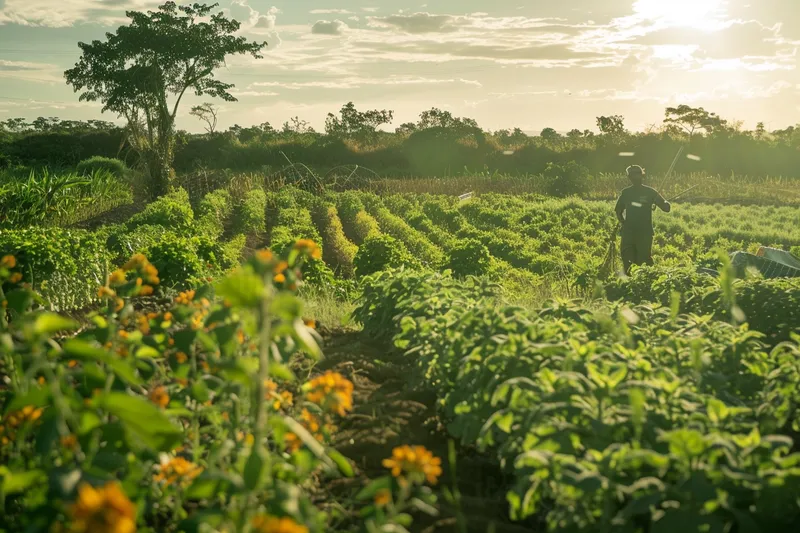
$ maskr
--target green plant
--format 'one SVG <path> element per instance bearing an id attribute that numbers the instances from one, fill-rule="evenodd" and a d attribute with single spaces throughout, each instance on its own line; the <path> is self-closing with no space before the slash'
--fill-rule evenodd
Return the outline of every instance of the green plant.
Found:
<path id="1" fill-rule="evenodd" d="M 266 218 L 267 197 L 265 193 L 262 189 L 254 189 L 247 192 L 235 212 L 235 223 L 236 231 L 248 235 L 262 235 L 266 230 Z"/>
<path id="2" fill-rule="evenodd" d="M 558 197 L 563 197 L 584 194 L 589 188 L 589 172 L 587 168 L 573 161 L 563 164 L 549 162 L 544 171 L 544 175 L 547 180 L 546 190 L 547 194 Z"/>
<path id="3" fill-rule="evenodd" d="M 472 239 L 466 239 L 456 243 L 451 251 L 450 250 L 447 268 L 452 270 L 455 276 L 459 277 L 470 276 L 478 276 L 486 274 L 489 270 L 491 262 L 491 255 L 488 249 L 483 244 L 476 240 Z"/>
<path id="4" fill-rule="evenodd" d="M 93 156 L 93 157 L 83 160 L 77 164 L 76 169 L 78 174 L 89 177 L 98 172 L 105 172 L 119 178 L 124 178 L 128 169 L 124 162 L 118 159 L 99 156 Z"/>
<path id="5" fill-rule="evenodd" d="M 149 225 L 159 225 L 177 233 L 183 233 L 189 231 L 194 220 L 194 215 L 188 194 L 184 188 L 174 190 L 149 204 L 140 212 L 130 218 L 126 224 L 129 229 L 133 229 L 138 226 Z"/>
<path id="6" fill-rule="evenodd" d="M 213 270 L 216 262 L 220 259 L 216 256 L 221 252 L 217 248 L 215 242 L 204 238 L 191 238 L 172 235 L 167 235 L 146 250 L 146 255 L 159 272 L 161 280 L 161 285 L 170 288 L 181 289 L 206 283 L 206 279 Z"/>
<path id="7" fill-rule="evenodd" d="M 233 201 L 229 192 L 225 189 L 218 189 L 207 194 L 202 200 L 198 206 L 196 214 L 197 224 L 200 232 L 212 238 L 219 238 L 224 232 L 226 223 L 230 218 L 233 213 L 234 209 Z"/>
<path id="8" fill-rule="evenodd" d="M 360 246 L 354 260 L 355 273 L 360 277 L 367 276 L 386 269 L 404 266 L 411 268 L 419 268 L 419 264 L 405 247 L 404 243 L 388 235 L 374 235 L 367 238 Z"/>

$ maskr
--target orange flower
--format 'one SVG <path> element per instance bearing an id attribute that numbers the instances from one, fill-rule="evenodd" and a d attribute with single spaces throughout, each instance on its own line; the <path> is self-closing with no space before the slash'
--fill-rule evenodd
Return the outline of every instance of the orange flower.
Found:
<path id="1" fill-rule="evenodd" d="M 154 290 L 152 286 L 146 285 L 142 286 L 139 292 L 140 297 L 141 296 L 149 296 L 153 294 Z"/>
<path id="2" fill-rule="evenodd" d="M 294 519 L 287 517 L 278 518 L 270 515 L 258 515 L 252 519 L 251 524 L 256 533 L 308 533 L 309 529 L 305 526 L 297 523 Z"/>
<path id="3" fill-rule="evenodd" d="M 122 270 L 129 271 L 137 269 L 148 263 L 147 258 L 142 254 L 135 254 L 129 261 L 122 266 Z"/>
<path id="4" fill-rule="evenodd" d="M 69 360 L 68 363 L 68 368 L 72 368 L 76 367 L 78 363 L 77 360 Z"/>
<path id="5" fill-rule="evenodd" d="M 134 533 L 136 529 L 136 511 L 135 507 L 121 489 L 119 482 L 110 482 L 100 489 L 96 489 L 84 483 L 79 488 L 77 501 L 69 507 L 68 513 L 72 521 L 70 532 L 75 533 Z"/>
<path id="6" fill-rule="evenodd" d="M 153 403 L 162 408 L 166 408 L 169 403 L 170 398 L 165 387 L 163 386 L 158 386 L 153 389 L 148 395 L 149 400 Z"/>
<path id="7" fill-rule="evenodd" d="M 383 466 L 391 470 L 392 475 L 397 478 L 403 479 L 407 476 L 411 476 L 414 481 L 426 481 L 431 484 L 436 484 L 438 477 L 442 474 L 441 459 L 435 456 L 423 446 L 411 446 L 406 445 L 394 448 L 391 458 L 385 459 L 382 461 Z"/>
<path id="8" fill-rule="evenodd" d="M 315 260 L 319 260 L 322 256 L 322 252 L 319 246 L 313 241 L 309 239 L 301 239 L 296 242 L 294 249 L 306 254 Z"/>
<path id="9" fill-rule="evenodd" d="M 124 300 L 120 298 L 116 298 L 115 303 L 115 309 L 114 307 L 115 312 L 119 312 L 123 309 L 125 304 Z"/>
<path id="10" fill-rule="evenodd" d="M 176 359 L 179 364 L 184 364 L 188 359 L 188 355 L 183 352 L 179 351 L 176 355 Z"/>
<path id="11" fill-rule="evenodd" d="M 113 272 L 109 278 L 109 285 L 123 285 L 126 281 L 126 274 L 122 269 L 118 269 Z"/>
<path id="12" fill-rule="evenodd" d="M 381 489 L 375 494 L 374 501 L 375 505 L 379 507 L 383 507 L 387 505 L 391 500 L 391 491 L 387 489 Z"/>
<path id="13" fill-rule="evenodd" d="M 138 328 L 142 333 L 146 335 L 150 333 L 150 326 L 148 317 L 144 316 L 145 315 L 140 315 L 137 319 Z"/>
<path id="14" fill-rule="evenodd" d="M 195 290 L 189 290 L 179 294 L 175 299 L 175 302 L 180 305 L 189 305 L 193 300 L 195 296 Z"/>
<path id="15" fill-rule="evenodd" d="M 274 276 L 274 282 L 280 284 L 285 282 L 287 280 L 286 279 L 285 275 L 281 273 Z"/>
<path id="16" fill-rule="evenodd" d="M 273 253 L 268 249 L 264 249 L 257 251 L 255 255 L 257 259 L 261 262 L 266 264 L 271 262 L 274 257 Z"/>
<path id="17" fill-rule="evenodd" d="M 75 435 L 71 434 L 60 438 L 60 443 L 62 447 L 67 449 L 71 449 L 75 447 L 77 443 L 77 439 Z"/>
<path id="18" fill-rule="evenodd" d="M 17 263 L 16 258 L 11 255 L 4 255 L 0 261 L 0 267 L 10 269 L 16 267 Z"/>
<path id="19" fill-rule="evenodd" d="M 23 275 L 18 272 L 14 272 L 9 278 L 9 282 L 13 284 L 15 284 L 21 281 L 23 277 Z"/>
<path id="20" fill-rule="evenodd" d="M 274 266 L 273 271 L 274 274 L 280 274 L 287 270 L 289 266 L 287 262 L 283 260 L 281 260 Z"/>
<path id="21" fill-rule="evenodd" d="M 324 438 L 323 434 L 320 432 L 322 427 L 318 418 L 316 417 L 306 409 L 302 409 L 299 422 L 314 438 L 320 442 L 323 442 Z M 294 453 L 296 451 L 301 447 L 302 443 L 301 439 L 293 433 L 289 432 L 285 436 L 286 444 L 290 452 Z"/>
<path id="22" fill-rule="evenodd" d="M 158 465 L 158 472 L 153 479 L 157 482 L 164 482 L 168 485 L 179 484 L 185 487 L 189 485 L 194 479 L 202 473 L 203 467 L 197 465 L 181 457 L 170 457 L 167 455 L 162 455 L 160 465 Z"/>
<path id="23" fill-rule="evenodd" d="M 316 329 L 316 324 L 315 320 L 311 319 L 306 319 L 308 320 L 304 320 L 304 324 L 309 328 L 314 329 Z"/>
<path id="24" fill-rule="evenodd" d="M 98 291 L 98 298 L 106 298 L 104 297 L 115 298 L 116 296 L 116 292 L 108 287 L 102 286 Z"/>
<path id="25" fill-rule="evenodd" d="M 171 321 L 173 318 L 173 316 L 171 312 L 165 312 L 163 316 L 164 321 Z"/>
<path id="26" fill-rule="evenodd" d="M 236 437 L 237 442 L 244 442 L 248 446 L 252 446 L 254 442 L 254 436 L 251 432 L 246 434 L 242 431 L 238 431 Z"/>
<path id="27" fill-rule="evenodd" d="M 345 416 L 346 412 L 352 410 L 352 401 L 353 383 L 337 372 L 328 371 L 324 374 L 315 378 L 304 387 L 308 390 L 306 396 L 307 400 L 318 405 L 324 409 L 328 410 L 341 416 Z"/>

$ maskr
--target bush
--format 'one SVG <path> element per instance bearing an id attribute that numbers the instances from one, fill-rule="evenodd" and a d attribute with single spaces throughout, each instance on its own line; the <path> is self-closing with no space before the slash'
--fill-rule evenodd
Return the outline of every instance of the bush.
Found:
<path id="1" fill-rule="evenodd" d="M 197 209 L 198 232 L 213 238 L 218 238 L 224 233 L 226 221 L 231 217 L 234 209 L 233 202 L 230 193 L 225 189 L 219 189 L 207 194 L 200 203 Z"/>
<path id="2" fill-rule="evenodd" d="M 198 254 L 198 247 L 202 248 L 207 260 L 210 256 L 212 245 L 210 241 L 177 236 L 172 235 L 162 239 L 148 249 L 146 255 L 151 263 L 157 268 L 161 282 L 162 287 L 182 289 L 199 284 L 208 274 L 210 270 Z"/>
<path id="3" fill-rule="evenodd" d="M 321 201 L 313 210 L 312 216 L 320 232 L 324 249 L 326 249 L 325 262 L 347 279 L 354 275 L 353 259 L 358 250 L 357 246 L 347 239 L 344 233 L 341 220 L 338 215 L 336 208 Z"/>
<path id="4" fill-rule="evenodd" d="M 179 188 L 147 205 L 143 211 L 133 216 L 126 224 L 129 229 L 144 225 L 158 225 L 179 233 L 185 232 L 191 228 L 194 217 L 188 194 L 185 189 Z"/>
<path id="5" fill-rule="evenodd" d="M 128 169 L 124 162 L 118 159 L 99 156 L 95 156 L 77 163 L 76 169 L 79 175 L 90 176 L 94 174 L 98 171 L 104 171 L 117 177 L 124 177 Z"/>
<path id="6" fill-rule="evenodd" d="M 450 252 L 447 267 L 453 271 L 454 276 L 459 277 L 484 275 L 488 272 L 491 264 L 491 256 L 487 247 L 478 241 L 473 239 L 467 239 L 457 243 Z"/>
<path id="7" fill-rule="evenodd" d="M 547 194 L 552 196 L 561 197 L 584 194 L 588 189 L 590 176 L 587 168 L 573 161 L 563 164 L 553 163 L 549 163 L 546 168 L 544 174 L 547 181 L 546 188 Z"/>
<path id="8" fill-rule="evenodd" d="M 108 232 L 108 236 L 105 240 L 106 246 L 112 257 L 115 262 L 120 264 L 126 261 L 133 255 L 137 253 L 143 253 L 156 243 L 164 239 L 166 235 L 171 235 L 175 236 L 175 234 L 163 226 L 157 225 L 145 224 L 129 229 L 124 225 L 115 226 Z"/>
<path id="9" fill-rule="evenodd" d="M 24 282 L 31 283 L 34 289 L 40 291 L 45 300 L 56 310 L 65 310 L 82 308 L 96 300 L 98 286 L 104 285 L 106 265 L 109 260 L 102 237 L 85 230 L 70 230 L 58 228 L 28 228 L 24 229 L 7 230 L 0 232 L 0 256 L 11 255 L 16 258 Z"/>
<path id="10" fill-rule="evenodd" d="M 411 255 L 404 243 L 388 235 L 374 235 L 367 238 L 360 247 L 354 259 L 355 272 L 358 277 L 367 276 L 391 268 L 398 268 L 404 266 L 412 268 L 422 268 L 419 264 Z"/>
<path id="11" fill-rule="evenodd" d="M 266 215 L 267 197 L 265 192 L 260 189 L 253 189 L 247 193 L 237 208 L 235 216 L 236 228 L 237 233 L 242 233 L 248 235 L 262 235 L 266 230 Z"/>

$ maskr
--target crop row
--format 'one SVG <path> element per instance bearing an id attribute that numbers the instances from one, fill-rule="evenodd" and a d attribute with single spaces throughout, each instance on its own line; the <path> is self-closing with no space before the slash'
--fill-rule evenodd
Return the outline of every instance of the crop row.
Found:
<path id="1" fill-rule="evenodd" d="M 443 274 L 404 271 L 378 273 L 367 281 L 355 315 L 370 336 L 390 339 L 417 364 L 410 386 L 435 391 L 447 429 L 465 445 L 475 445 L 494 454 L 514 481 L 507 494 L 512 516 L 549 531 L 789 531 L 799 525 L 800 457 L 791 438 L 800 428 L 797 382 L 800 377 L 800 335 L 770 349 L 759 332 L 706 317 L 682 315 L 669 308 L 607 306 L 606 311 L 592 311 L 575 305 L 549 304 L 536 313 L 500 304 L 494 286 L 473 278 L 460 281 Z"/>

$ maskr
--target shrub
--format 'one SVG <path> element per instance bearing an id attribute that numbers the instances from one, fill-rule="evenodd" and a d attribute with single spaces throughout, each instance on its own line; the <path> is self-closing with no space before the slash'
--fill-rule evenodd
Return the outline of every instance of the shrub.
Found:
<path id="1" fill-rule="evenodd" d="M 127 223 L 129 229 L 144 225 L 159 225 L 179 233 L 189 230 L 193 222 L 194 216 L 188 194 L 185 189 L 179 188 L 147 205 L 143 211 L 133 216 Z"/>
<path id="2" fill-rule="evenodd" d="M 144 224 L 130 229 L 124 225 L 118 225 L 109 231 L 105 240 L 106 246 L 112 257 L 118 263 L 122 263 L 136 253 L 143 253 L 156 243 L 162 240 L 168 235 L 176 235 L 165 227 L 160 225 Z"/>
<path id="3" fill-rule="evenodd" d="M 359 244 L 362 243 L 371 236 L 380 234 L 380 228 L 378 222 L 368 213 L 363 210 L 357 213 L 353 221 L 352 227 L 352 231 L 354 242 Z"/>
<path id="4" fill-rule="evenodd" d="M 563 197 L 584 194 L 588 189 L 590 176 L 587 168 L 573 161 L 571 161 L 563 164 L 553 163 L 549 163 L 546 168 L 544 174 L 547 181 L 546 186 L 546 191 L 550 196 Z"/>
<path id="5" fill-rule="evenodd" d="M 404 266 L 412 268 L 420 268 L 419 264 L 409 252 L 404 243 L 388 235 L 374 235 L 367 238 L 360 247 L 354 259 L 355 272 L 358 277 L 365 276 L 391 268 L 398 268 Z"/>
<path id="6" fill-rule="evenodd" d="M 483 244 L 476 240 L 472 239 L 467 239 L 457 243 L 450 252 L 447 268 L 451 269 L 456 277 L 475 276 L 483 275 L 487 273 L 491 264 L 491 256 L 488 249 Z"/>
<path id="7" fill-rule="evenodd" d="M 358 250 L 357 246 L 347 239 L 344 233 L 341 220 L 338 215 L 336 208 L 320 201 L 314 208 L 312 216 L 320 232 L 324 249 L 326 250 L 325 261 L 336 271 L 346 278 L 352 277 L 354 273 L 353 260 Z"/>
<path id="8" fill-rule="evenodd" d="M 253 189 L 246 194 L 236 210 L 235 217 L 235 222 L 236 232 L 248 235 L 262 235 L 266 230 L 266 217 L 267 197 L 265 192 L 261 189 Z"/>
<path id="9" fill-rule="evenodd" d="M 218 189 L 207 194 L 200 203 L 197 209 L 197 220 L 199 232 L 213 238 L 218 238 L 224 233 L 226 221 L 231 217 L 234 209 L 232 198 L 228 190 L 224 189 Z"/>
<path id="10" fill-rule="evenodd" d="M 77 164 L 76 169 L 79 175 L 90 176 L 94 174 L 98 171 L 104 171 L 117 177 L 124 177 L 128 169 L 124 162 L 118 159 L 99 156 L 96 156 L 83 160 Z"/>
<path id="11" fill-rule="evenodd" d="M 30 283 L 34 289 L 39 291 L 50 306 L 57 310 L 65 310 L 82 308 L 96 300 L 96 288 L 103 284 L 106 265 L 109 260 L 102 237 L 85 230 L 72 230 L 57 228 L 28 228 L 24 229 L 6 230 L 0 232 L 0 256 L 13 255 L 20 266 L 20 271 L 23 275 L 22 281 Z"/>
<path id="12" fill-rule="evenodd" d="M 208 240 L 194 239 L 185 237 L 170 235 L 156 243 L 148 249 L 146 255 L 151 263 L 157 268 L 161 282 L 161 286 L 169 288 L 182 289 L 196 285 L 207 276 L 209 271 L 208 264 L 203 262 L 198 252 L 198 248 L 202 248 L 207 261 L 211 255 L 212 244 Z"/>

